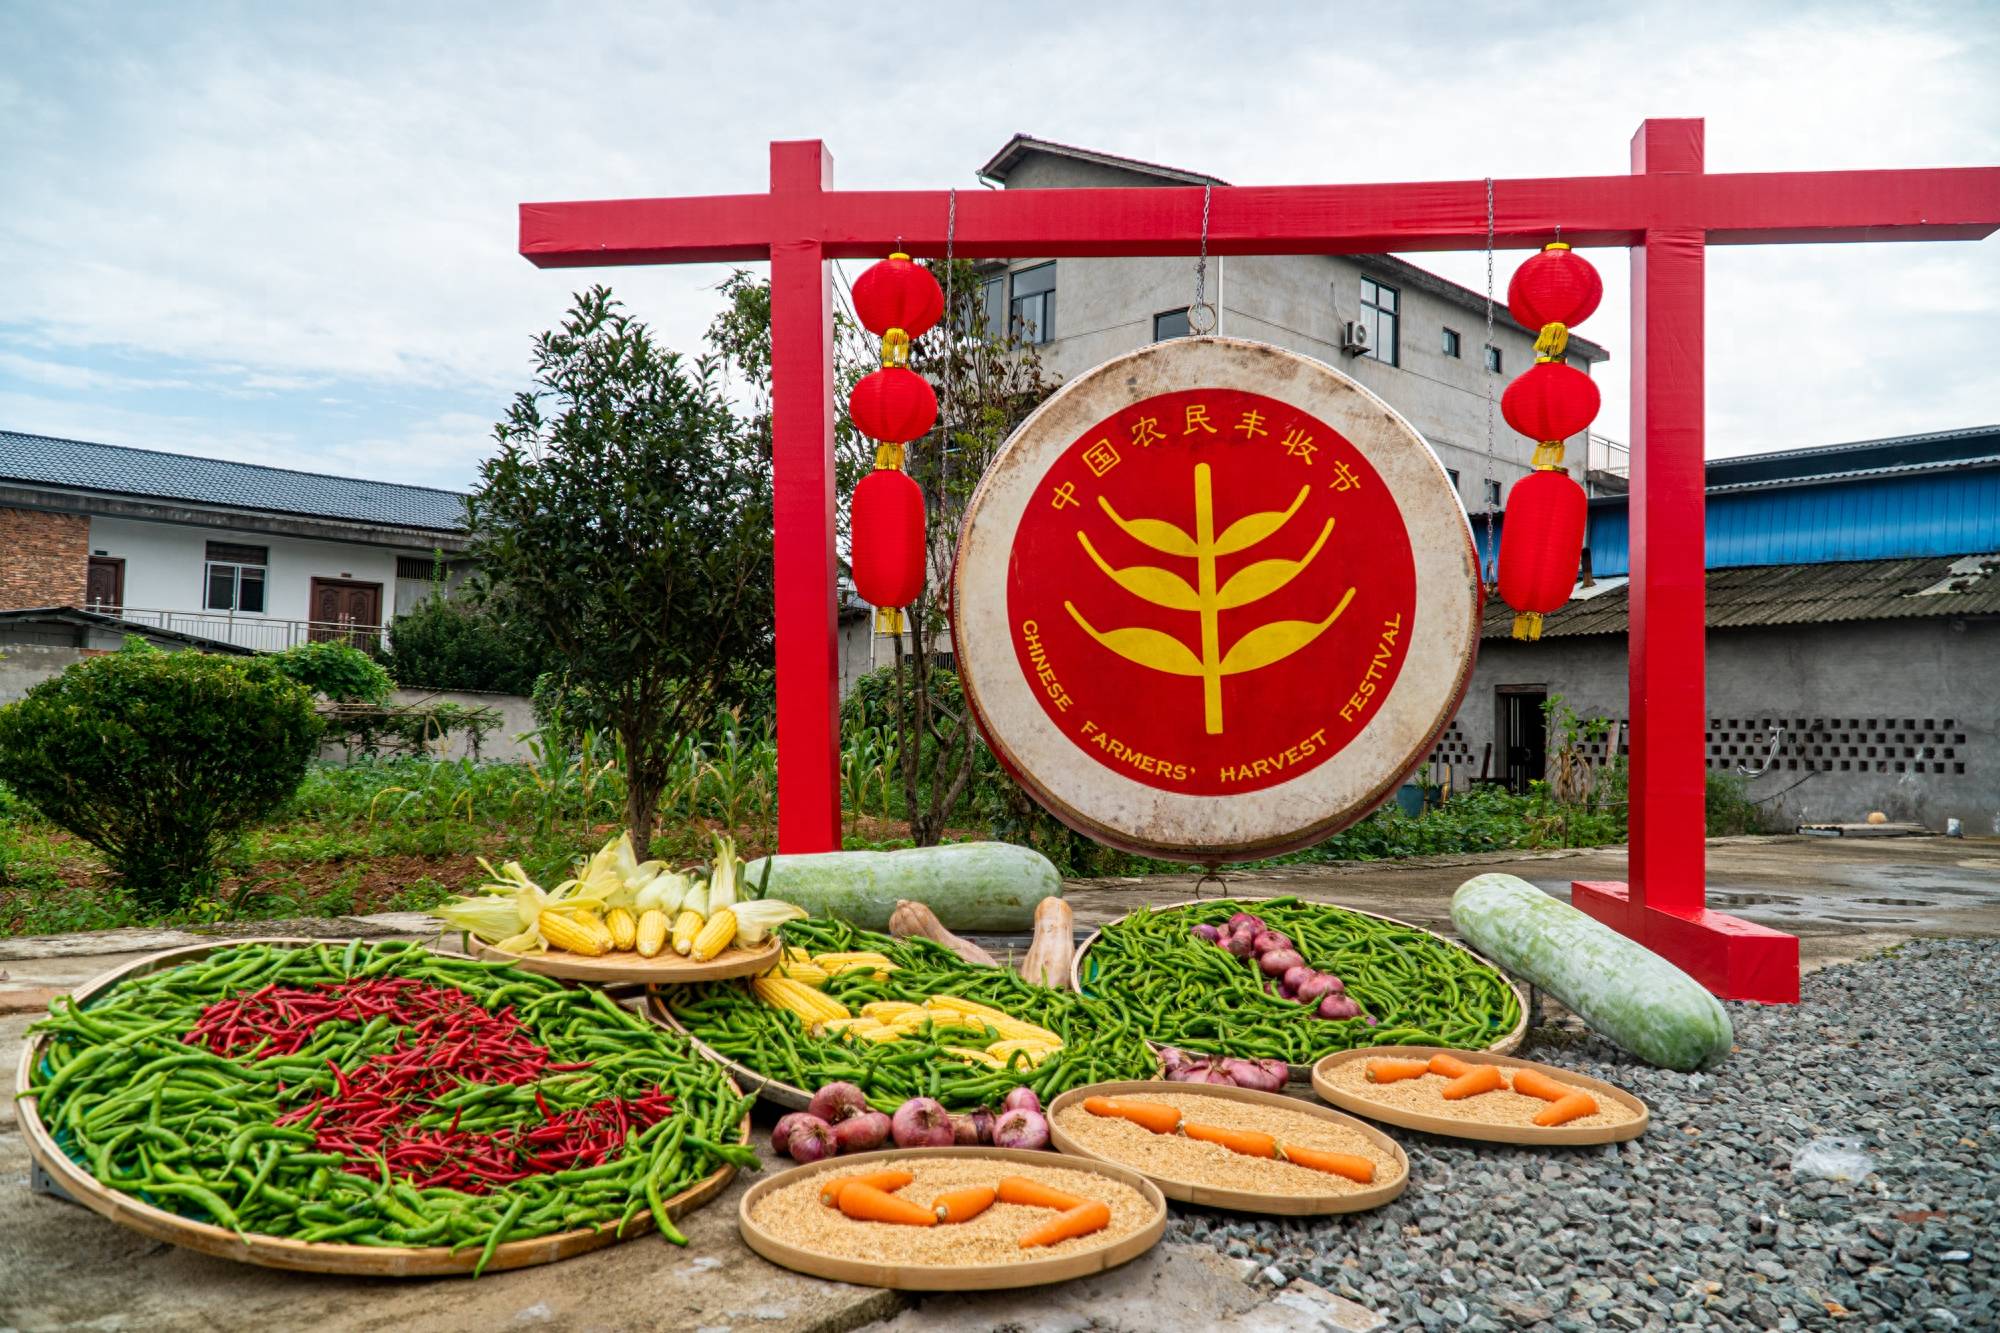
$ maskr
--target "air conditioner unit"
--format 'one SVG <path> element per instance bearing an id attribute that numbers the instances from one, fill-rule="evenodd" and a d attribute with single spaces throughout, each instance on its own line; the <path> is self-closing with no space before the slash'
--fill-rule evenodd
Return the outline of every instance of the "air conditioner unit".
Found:
<path id="1" fill-rule="evenodd" d="M 1350 320 L 1343 323 L 1341 335 L 1341 349 L 1351 354 L 1358 354 L 1366 351 L 1369 346 L 1369 335 L 1367 325 L 1360 321 Z"/>

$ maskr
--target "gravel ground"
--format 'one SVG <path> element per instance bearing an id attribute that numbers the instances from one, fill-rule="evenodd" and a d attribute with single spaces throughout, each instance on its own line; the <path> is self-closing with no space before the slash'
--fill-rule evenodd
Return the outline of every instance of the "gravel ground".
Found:
<path id="1" fill-rule="evenodd" d="M 1714 1072 L 1688 1076 L 1647 1067 L 1595 1037 L 1540 1030 L 1523 1054 L 1615 1082 L 1648 1101 L 1654 1121 L 1640 1140 L 1600 1147 L 1526 1151 L 1392 1130 L 1412 1157 L 1412 1187 L 1390 1207 L 1349 1219 L 1278 1221 L 1176 1207 L 1166 1235 L 1265 1263 L 1269 1282 L 1305 1278 L 1375 1309 L 1403 1328 L 1485 1330 L 1681 1329 L 2000 1329 L 2000 1036 L 1990 1008 L 2000 996 L 2000 940 L 1921 940 L 1875 958 L 1809 975 L 1800 1006 L 1731 1005 L 1737 1052 Z M 1873 1168 L 1858 1181 L 1812 1179 L 1792 1161 L 1810 1142 L 1835 1137 L 1857 1140 Z"/>

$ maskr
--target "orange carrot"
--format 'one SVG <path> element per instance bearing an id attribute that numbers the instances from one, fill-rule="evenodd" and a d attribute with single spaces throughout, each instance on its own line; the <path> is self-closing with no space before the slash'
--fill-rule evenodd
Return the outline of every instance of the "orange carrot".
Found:
<path id="1" fill-rule="evenodd" d="M 1573 1087 L 1550 1078 L 1533 1069 L 1520 1069 L 1514 1073 L 1513 1088 L 1515 1092 L 1553 1102 L 1558 1101 L 1577 1090 Z"/>
<path id="2" fill-rule="evenodd" d="M 932 1210 L 859 1181 L 851 1181 L 840 1191 L 838 1206 L 843 1215 L 855 1220 L 918 1226 L 933 1226 L 938 1219 Z"/>
<path id="3" fill-rule="evenodd" d="M 1236 1153 L 1249 1156 L 1269 1158 L 1276 1155 L 1276 1139 L 1268 1133 L 1228 1129 L 1188 1122 L 1182 1124 L 1182 1131 L 1187 1137 L 1216 1144 Z"/>
<path id="4" fill-rule="evenodd" d="M 1077 1207 L 1069 1209 L 1021 1236 L 1019 1243 L 1021 1248 L 1054 1245 L 1068 1239 L 1089 1235 L 1108 1226 L 1111 1220 L 1111 1213 L 1108 1205 L 1100 1201 L 1088 1201 Z"/>
<path id="5" fill-rule="evenodd" d="M 1366 1077 L 1369 1082 L 1384 1084 L 1422 1076 L 1428 1069 L 1422 1061 L 1410 1060 L 1370 1059 L 1366 1066 Z"/>
<path id="6" fill-rule="evenodd" d="M 1119 1101 L 1103 1097 L 1091 1097 L 1084 1100 L 1085 1110 L 1094 1115 L 1127 1119 L 1155 1133 L 1165 1134 L 1174 1132 L 1180 1126 L 1181 1116 L 1177 1109 L 1167 1104 L 1138 1101 Z"/>
<path id="7" fill-rule="evenodd" d="M 1499 1066 L 1490 1064 L 1479 1064 L 1468 1073 L 1451 1081 L 1441 1091 L 1444 1098 L 1450 1100 L 1458 1100 L 1491 1091 L 1505 1089 L 1507 1085 Z"/>
<path id="8" fill-rule="evenodd" d="M 932 1210 L 939 1223 L 957 1223 L 967 1221 L 983 1212 L 995 1202 L 997 1191 L 994 1187 L 974 1186 L 944 1193 L 933 1200 Z"/>
<path id="9" fill-rule="evenodd" d="M 1010 1176 L 998 1181 L 997 1196 L 1000 1201 L 1015 1204 L 1057 1209 L 1067 1211 L 1083 1205 L 1087 1200 L 1058 1190 L 1026 1177 Z"/>
<path id="10" fill-rule="evenodd" d="M 1284 1159 L 1303 1167 L 1339 1175 L 1363 1184 L 1372 1183 L 1375 1173 L 1374 1163 L 1363 1156 L 1328 1151 L 1307 1149 L 1286 1145 L 1281 1149 Z"/>
<path id="11" fill-rule="evenodd" d="M 1533 1118 L 1533 1123 L 1539 1126 L 1552 1127 L 1596 1113 L 1599 1108 L 1595 1099 L 1587 1092 L 1577 1090 L 1569 1093 L 1538 1112 Z"/>
<path id="12" fill-rule="evenodd" d="M 1447 1052 L 1441 1052 L 1432 1056 L 1427 1065 L 1428 1071 L 1451 1079 L 1460 1078 L 1473 1071 L 1472 1065 Z"/>
<path id="13" fill-rule="evenodd" d="M 830 1207 L 837 1207 L 840 1193 L 850 1184 L 863 1183 L 888 1194 L 907 1185 L 915 1178 L 909 1171 L 891 1169 L 838 1178 L 823 1185 L 820 1196 L 821 1202 Z"/>

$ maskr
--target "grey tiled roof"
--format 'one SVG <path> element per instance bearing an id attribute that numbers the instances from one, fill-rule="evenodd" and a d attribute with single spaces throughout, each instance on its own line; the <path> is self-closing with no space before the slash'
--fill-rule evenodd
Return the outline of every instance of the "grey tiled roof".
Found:
<path id="1" fill-rule="evenodd" d="M 56 486 L 126 496 L 194 502 L 257 512 L 291 514 L 442 531 L 461 531 L 465 525 L 463 494 L 447 490 L 335 476 L 0 430 L 0 481 Z"/>

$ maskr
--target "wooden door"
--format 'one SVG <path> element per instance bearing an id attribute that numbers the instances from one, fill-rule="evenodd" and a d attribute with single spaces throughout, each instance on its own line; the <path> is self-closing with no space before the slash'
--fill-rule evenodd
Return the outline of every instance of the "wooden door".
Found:
<path id="1" fill-rule="evenodd" d="M 121 558 L 91 557 L 88 564 L 86 595 L 86 609 L 115 614 L 122 610 L 125 560 Z"/>
<path id="2" fill-rule="evenodd" d="M 314 640 L 343 640 L 365 649 L 372 648 L 380 634 L 383 584 L 343 580 L 314 578 L 310 585 L 309 637 Z"/>

